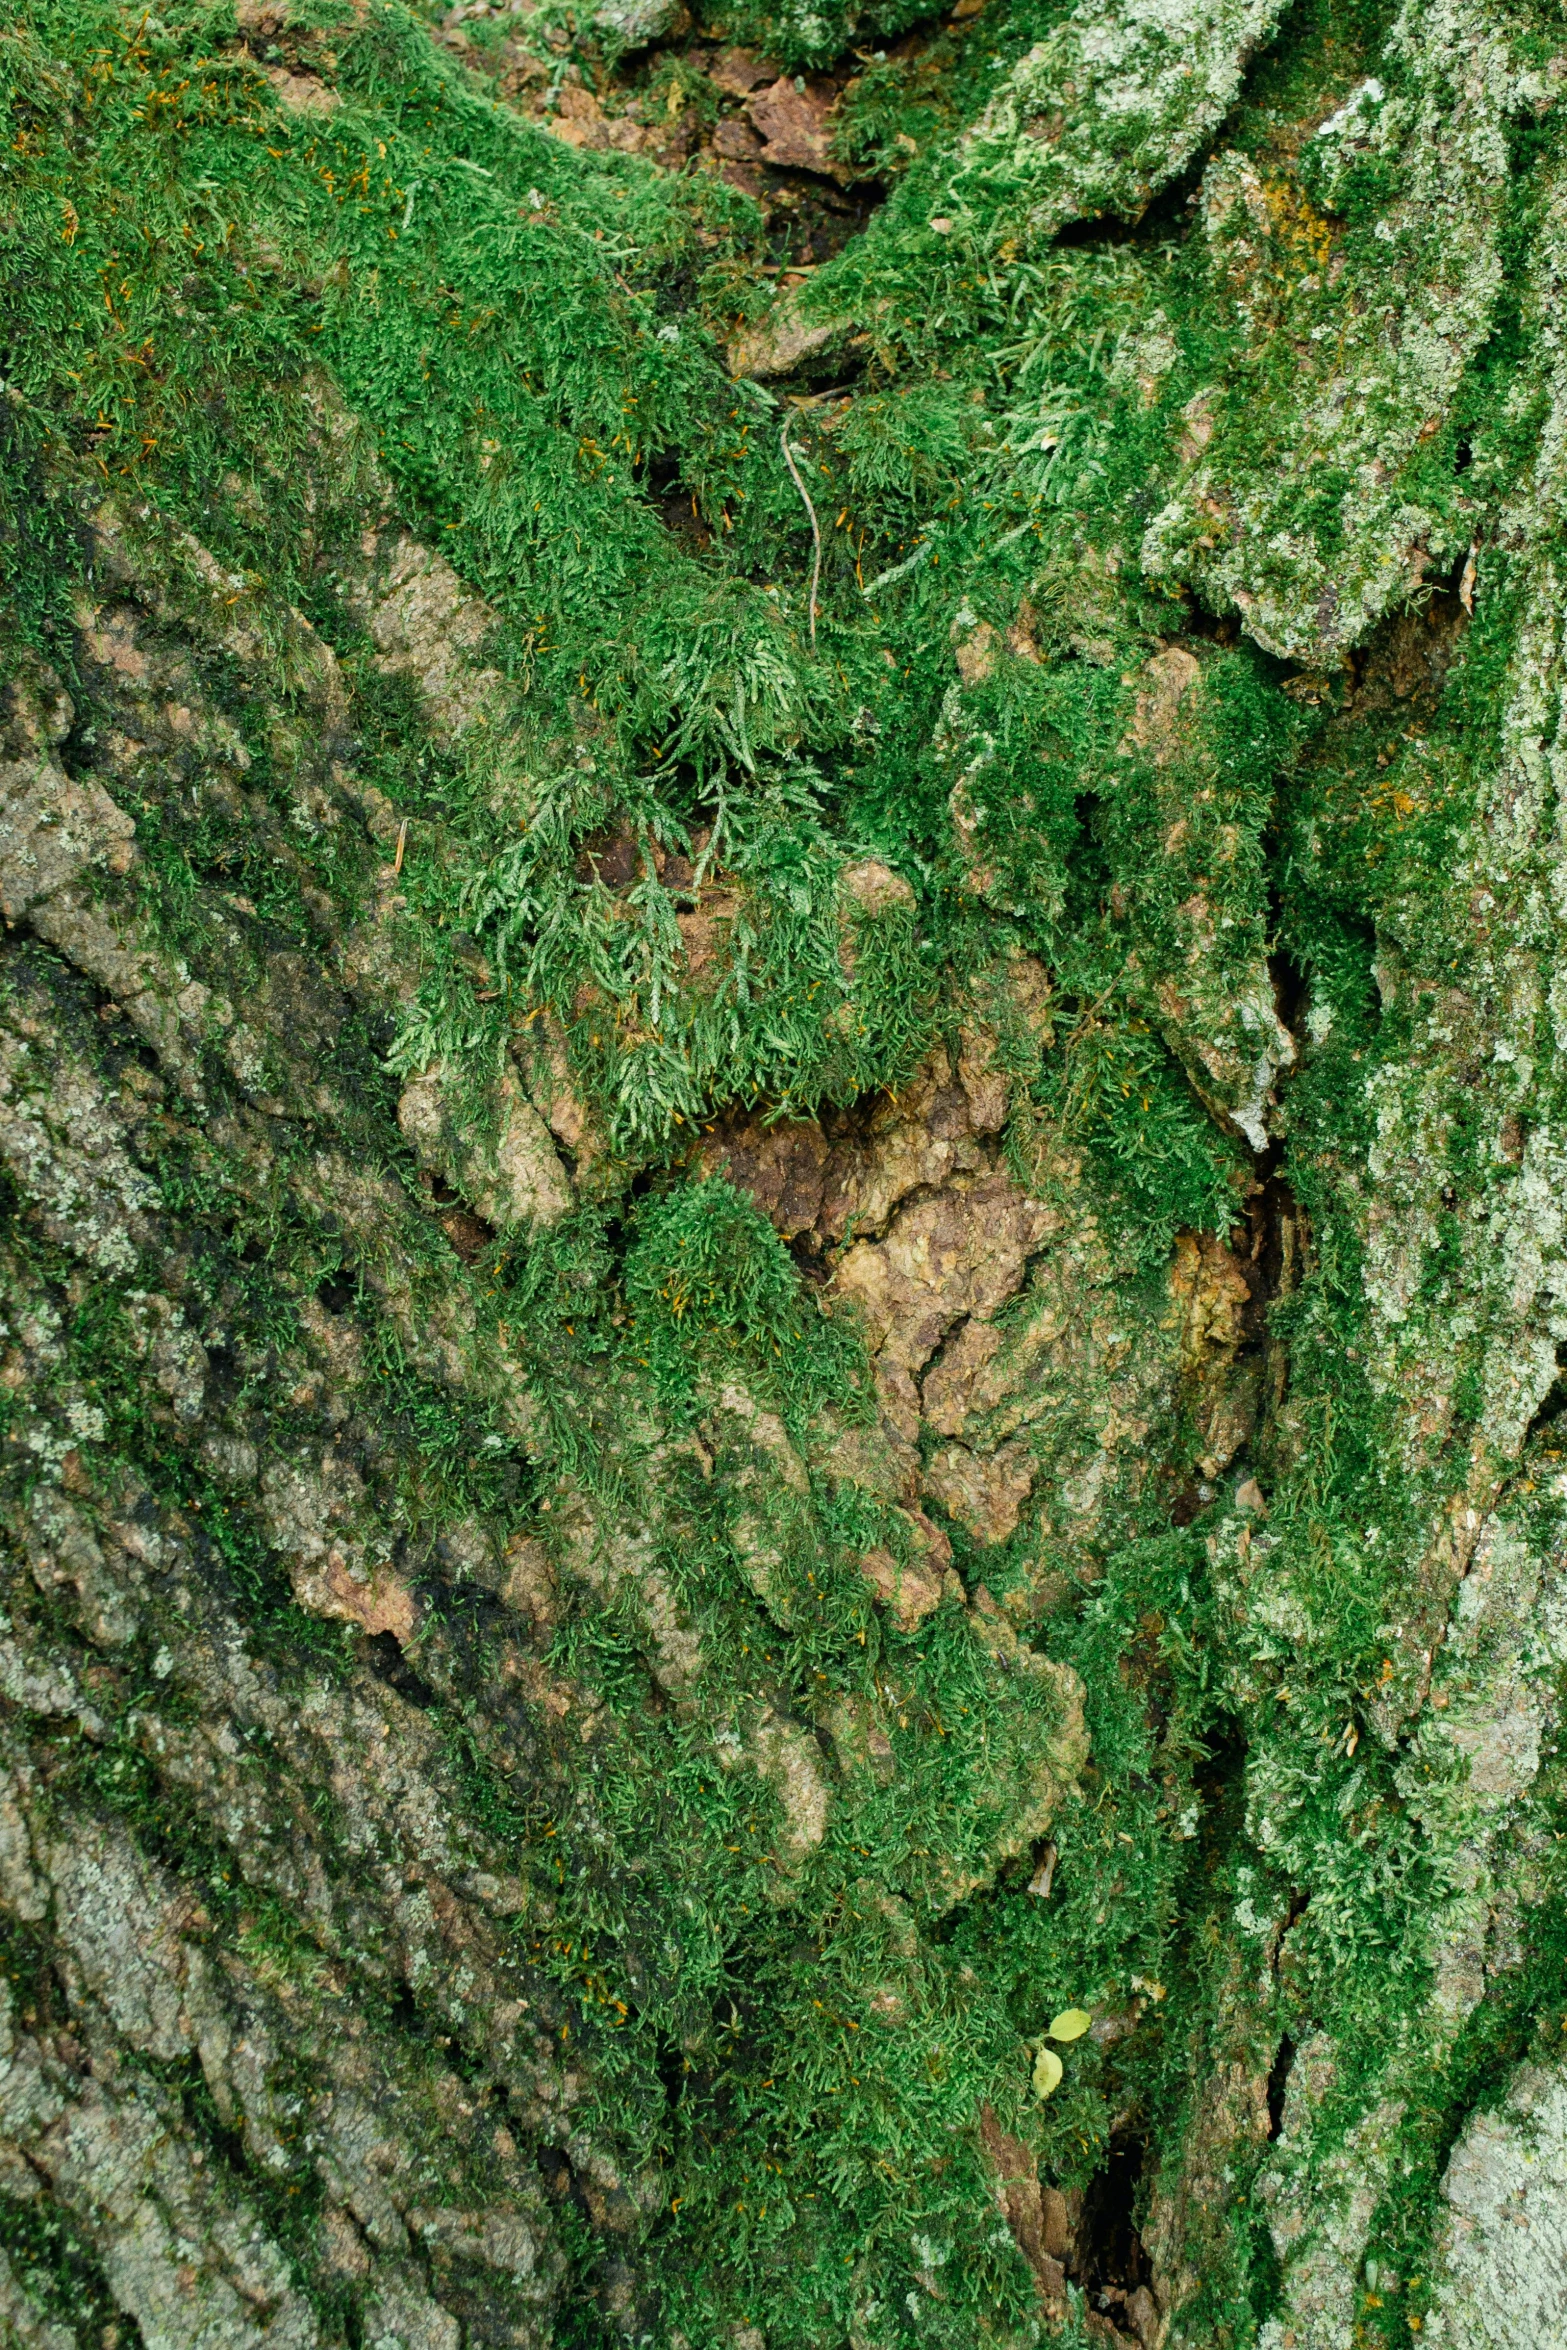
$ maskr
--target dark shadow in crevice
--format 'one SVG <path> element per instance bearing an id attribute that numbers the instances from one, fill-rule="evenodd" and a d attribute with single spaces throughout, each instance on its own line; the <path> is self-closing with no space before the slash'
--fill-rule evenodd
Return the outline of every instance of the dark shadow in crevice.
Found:
<path id="1" fill-rule="evenodd" d="M 171 2069 L 171 2078 L 179 2093 L 187 2121 L 211 2153 L 215 2154 L 238 2183 L 249 2184 L 253 2181 L 252 2161 L 242 2129 L 236 2123 L 225 2121 L 214 2103 L 198 2058 L 190 2058 Z"/>
<path id="2" fill-rule="evenodd" d="M 1269 2073 L 1266 2094 L 1268 2118 L 1268 2141 L 1277 2140 L 1282 2129 L 1287 2085 L 1296 2055 L 1296 2044 L 1287 2033 L 1282 2037 Z"/>
<path id="3" fill-rule="evenodd" d="M 1219 1713 L 1204 1731 L 1205 1756 L 1193 1770 L 1192 1789 L 1200 1804 L 1200 1824 L 1194 1858 L 1204 1877 L 1211 1878 L 1244 1830 L 1245 1778 L 1250 1749 L 1243 1726 L 1232 1716 Z"/>
<path id="4" fill-rule="evenodd" d="M 1173 1485 L 1175 1489 L 1169 1502 L 1169 1516 L 1171 1524 L 1182 1531 L 1191 1525 L 1207 1504 L 1204 1499 L 1204 1490 L 1194 1477 L 1189 1476 L 1181 1483 L 1179 1470 L 1167 1469 L 1164 1473 L 1166 1485 Z"/>
<path id="5" fill-rule="evenodd" d="M 697 496 L 681 478 L 681 452 L 668 449 L 648 458 L 640 469 L 640 486 L 649 503 L 658 511 L 666 527 L 692 550 L 704 550 L 712 544 L 713 533 L 701 512 Z"/>
<path id="6" fill-rule="evenodd" d="M 1139 2209 L 1148 2151 L 1147 2140 L 1139 2128 L 1112 2134 L 1105 2160 L 1083 2192 L 1081 2211 L 1074 2228 L 1072 2270 L 1091 2309 L 1140 2339 L 1142 2330 L 1132 2305 L 1138 2293 L 1152 2288 L 1152 2262 L 1139 2230 Z"/>
<path id="7" fill-rule="evenodd" d="M 1276 1012 L 1283 1025 L 1298 1040 L 1310 996 L 1310 976 L 1287 946 L 1278 943 L 1267 961 Z M 1273 926 L 1277 927 L 1278 909 L 1273 909 Z"/>
<path id="8" fill-rule="evenodd" d="M 1056 245 L 1071 249 L 1133 245 L 1146 247 L 1181 241 L 1189 229 L 1204 174 L 1214 153 L 1221 151 L 1222 133 L 1204 147 L 1182 173 L 1168 183 L 1134 220 L 1110 213 L 1070 221 L 1057 232 Z"/>
<path id="9" fill-rule="evenodd" d="M 1556 1349 L 1557 1373 L 1526 1429 L 1523 1448 L 1525 1452 L 1536 1440 L 1552 1435 L 1559 1439 L 1567 1435 L 1563 1422 L 1567 1415 L 1567 1343 Z"/>
<path id="10" fill-rule="evenodd" d="M 1345 651 L 1344 664 L 1349 690 L 1335 714 L 1340 722 L 1354 724 L 1381 714 L 1401 727 L 1405 717 L 1430 718 L 1439 706 L 1447 679 L 1472 620 L 1462 594 L 1468 551 L 1456 558 L 1445 576 L 1387 613 L 1363 641 Z"/>
<path id="11" fill-rule="evenodd" d="M 71 780 L 80 781 L 93 775 L 98 765 L 99 729 L 97 723 L 98 714 L 91 704 L 85 704 L 79 708 L 75 721 L 57 747 L 56 755 L 62 768 Z"/>
<path id="12" fill-rule="evenodd" d="M 1269 1311 L 1274 1304 L 1298 1285 L 1304 1218 L 1283 1167 L 1284 1148 L 1276 1139 L 1257 1159 L 1255 1176 L 1245 1203 L 1246 1234 L 1231 1250 L 1248 1287 L 1249 1297 L 1243 1312 L 1244 1347 L 1248 1351 L 1265 1343 Z"/>
<path id="13" fill-rule="evenodd" d="M 496 1229 L 482 1218 L 442 1176 L 422 1169 L 418 1181 L 435 1219 L 458 1257 L 465 1263 L 474 1263 L 497 1239 Z"/>
<path id="14" fill-rule="evenodd" d="M 319 1302 L 334 1316 L 340 1316 L 350 1311 L 356 1301 L 357 1285 L 353 1277 L 341 1267 L 317 1282 L 315 1294 Z"/>
<path id="15" fill-rule="evenodd" d="M 1309 1892 L 1297 1888 L 1291 1891 L 1285 1917 L 1279 1932 L 1271 1967 L 1276 1979 L 1279 1975 L 1287 1940 L 1293 1929 L 1309 1908 L 1311 1899 Z"/>
<path id="16" fill-rule="evenodd" d="M 429 1710 L 437 1704 L 436 1693 L 418 1674 L 409 1663 L 393 1634 L 388 1631 L 366 1637 L 362 1651 L 365 1663 L 374 1676 L 420 1710 Z"/>
<path id="17" fill-rule="evenodd" d="M 766 234 L 771 267 L 782 275 L 791 269 L 820 267 L 864 234 L 887 198 L 886 183 L 869 177 L 843 185 L 809 172 L 774 169 L 762 166 L 764 198 L 773 213 Z"/>
<path id="18" fill-rule="evenodd" d="M 387 2002 L 385 2013 L 385 2021 L 388 2031 L 400 2040 L 409 2039 L 424 2040 L 428 2035 L 428 2024 L 421 2014 L 411 1989 L 403 1982 Z"/>
<path id="19" fill-rule="evenodd" d="M 684 2098 L 686 2084 L 691 2068 L 682 2049 L 674 2039 L 665 2033 L 659 2033 L 656 2044 L 656 2070 L 665 2094 L 666 2107 L 671 2118 L 676 2114 Z"/>
<path id="20" fill-rule="evenodd" d="M 1215 1715 L 1204 1732 L 1204 1758 L 1197 1768 L 1194 1784 L 1206 1795 L 1216 1796 L 1232 1785 L 1243 1771 L 1249 1754 L 1249 1745 L 1243 1724 L 1233 1715 L 1220 1713 Z"/>
<path id="21" fill-rule="evenodd" d="M 830 1281 L 832 1269 L 825 1259 L 821 1237 L 814 1229 L 794 1235 L 786 1244 L 791 1260 L 802 1279 L 813 1287 L 823 1287 Z"/>

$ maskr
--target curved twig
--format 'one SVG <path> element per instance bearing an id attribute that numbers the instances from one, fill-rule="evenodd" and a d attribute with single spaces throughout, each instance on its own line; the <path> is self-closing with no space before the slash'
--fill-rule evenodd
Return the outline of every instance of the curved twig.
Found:
<path id="1" fill-rule="evenodd" d="M 809 615 L 811 646 L 815 649 L 818 590 L 822 556 L 821 538 L 817 514 L 798 467 L 788 439 L 786 422 L 780 433 L 780 446 L 792 479 L 805 505 L 810 521 L 813 540 L 813 563 L 811 581 Z"/>

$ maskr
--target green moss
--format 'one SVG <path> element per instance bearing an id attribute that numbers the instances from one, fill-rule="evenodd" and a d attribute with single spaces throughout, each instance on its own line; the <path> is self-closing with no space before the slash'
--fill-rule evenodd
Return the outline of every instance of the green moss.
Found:
<path id="1" fill-rule="evenodd" d="M 804 1416 L 825 1403 L 862 1396 L 866 1386 L 864 1359 L 852 1328 L 822 1315 L 772 1228 L 751 1201 L 720 1179 L 682 1185 L 649 1201 L 636 1217 L 623 1271 L 628 1343 L 637 1362 L 648 1369 L 661 1400 L 684 1416 L 695 1407 L 698 1377 L 722 1379 L 730 1367 L 756 1382 L 763 1393 L 786 1396 L 792 1413 Z"/>
<path id="2" fill-rule="evenodd" d="M 126 2340 L 100 2261 L 83 2228 L 42 2194 L 24 2201 L 9 2194 L 0 2199 L 0 2243 L 16 2283 L 42 2323 L 76 2327 L 88 2324 Z"/>
<path id="3" fill-rule="evenodd" d="M 799 405 L 727 373 L 723 336 L 759 299 L 760 216 L 719 179 L 566 148 L 498 104 L 401 9 L 296 16 L 290 54 L 342 103 L 290 112 L 236 51 L 231 11 L 36 7 L 2 46 L 14 126 L 0 239 L 8 373 L 0 545 L 17 633 L 67 670 L 71 594 L 102 585 L 92 512 L 112 496 L 167 595 L 148 627 L 187 648 L 199 587 L 181 533 L 209 548 L 259 627 L 295 604 L 336 654 L 346 714 L 331 746 L 284 662 L 206 648 L 197 683 L 248 755 L 243 793 L 161 758 L 136 799 L 135 909 L 188 973 L 254 1003 L 282 953 L 337 966 L 374 912 L 385 839 L 308 819 L 318 753 L 407 816 L 397 935 L 415 984 L 398 1017 L 351 1009 L 298 1080 L 286 1019 L 270 1037 L 269 1169 L 232 1138 L 253 1098 L 209 1037 L 200 1110 L 167 1102 L 138 1144 L 180 1243 L 184 1309 L 233 1367 L 223 1398 L 280 1452 L 328 1441 L 292 1381 L 307 1301 L 327 1284 L 363 1358 L 339 1383 L 344 1429 L 414 1580 L 442 1524 L 545 1540 L 587 1494 L 610 1530 L 602 1585 L 568 1586 L 546 1664 L 576 1710 L 559 1773 L 518 1769 L 488 1711 L 518 1645 L 498 1599 L 430 1586 L 420 1690 L 464 1806 L 528 1884 L 512 1945 L 583 2069 L 592 2126 L 660 2191 L 632 2246 L 662 2341 L 762 2324 L 777 2347 L 1026 2340 L 1037 2311 L 974 2135 L 986 2102 L 1060 2184 L 1087 2185 L 1128 2114 L 1173 2177 L 1200 2126 L 1203 2072 L 1312 2024 L 1343 2061 L 1324 2146 L 1430 2021 L 1429 1920 L 1456 1864 L 1374 1727 L 1393 1620 L 1479 1439 L 1487 1397 L 1475 1232 L 1510 1199 L 1492 1076 L 1422 1026 L 1433 989 L 1502 1002 L 1501 968 L 1476 976 L 1466 860 L 1502 741 L 1530 582 L 1493 533 L 1542 427 L 1545 329 L 1528 281 L 1545 227 L 1555 116 L 1516 121 L 1493 221 L 1497 269 L 1436 424 L 1397 460 L 1431 570 L 1377 634 L 1370 588 L 1350 637 L 1296 668 L 1237 637 L 1231 560 L 1299 620 L 1301 578 L 1356 561 L 1359 444 L 1282 472 L 1313 351 L 1358 331 L 1405 166 L 1391 150 L 1331 169 L 1311 134 L 1383 58 L 1386 10 L 1294 9 L 1226 119 L 1195 231 L 1177 178 L 1152 210 L 1119 152 L 1073 201 L 1107 217 L 1087 242 L 1031 218 L 1052 157 L 958 139 L 1064 12 L 1015 6 L 877 58 L 909 11 L 862 14 L 841 152 L 897 182 L 870 233 L 814 278 L 806 307 L 857 329 L 847 391 Z M 1033 1520 L 1006 1554 L 959 1535 L 967 1591 L 906 1637 L 872 1601 L 859 1561 L 915 1540 L 894 1504 L 713 1431 L 724 1386 L 741 1386 L 813 1461 L 824 1415 L 870 1416 L 864 1351 L 747 1197 L 689 1169 L 692 1140 L 723 1111 L 798 1118 L 898 1091 L 1020 953 L 1052 987 L 1048 1028 L 1004 1037 L 1017 1177 L 1093 1208 L 1128 1328 L 1158 1328 L 1181 1233 L 1251 1245 L 1264 1408 L 1212 1486 L 1181 1408 L 1139 1442 L 1168 1452 L 1087 1546 L 1089 1572 L 1032 1616 Z M 66 1384 L 105 1420 L 105 1454 L 175 1507 L 279 1671 L 362 1670 L 360 1636 L 302 1613 L 255 1499 L 224 1488 L 150 1382 L 133 1300 L 26 1227 L 10 1281 L 60 1316 Z M 475 1125 L 501 1056 L 551 1023 L 604 1149 L 593 1199 L 550 1230 L 451 1248 L 395 1125 L 398 1078 L 447 1058 Z M 1400 2275 L 1419 2273 L 1452 2132 L 1557 2017 L 1559 1955 L 1538 1918 L 1527 1966 L 1481 2006 L 1407 2121 L 1377 2236 Z M 364 617 L 365 534 L 407 529 L 487 601 L 492 688 L 466 726 L 389 665 Z M 1301 1253 L 1270 1303 L 1255 1162 L 1198 1050 L 1283 948 L 1307 995 L 1278 1121 Z M 313 1979 L 318 1947 L 287 1912 L 240 1896 L 118 1714 L 102 1752 L 69 1767 L 179 1873 L 212 1883 L 228 1943 L 288 1981 Z M 993 1865 L 1017 1788 L 1061 1729 L 1061 1684 L 981 1638 L 980 1581 L 1085 1688 L 1090 1771 L 1056 1818 L 1053 1898 L 1031 1894 L 1032 1847 Z M 1208 2228 L 1186 2339 L 1245 2345 L 1290 2291 L 1246 2180 Z M 1422 1451 L 1385 1345 L 1369 1197 L 1423 1223 L 1407 1321 L 1442 1336 L 1448 1417 Z M 1135 735 L 1148 662 L 1177 637 L 1201 669 L 1201 707 L 1167 757 Z M 735 10 L 722 28 L 795 69 L 843 53 L 845 12 Z M 1030 2100 L 1030 2043 L 1072 2002 L 1129 2027 L 1077 2046 L 1056 2100 Z M 790 1856 L 779 1724 L 831 1789 L 820 1837 Z M 115 778 L 107 691 L 76 675 L 72 773 Z M 317 1152 L 387 1179 L 373 1230 L 321 1204 Z M 1305 1893 L 1276 1983 L 1248 1989 L 1241 1909 L 1282 1919 Z M 1244 1472 L 1266 1496 L 1266 1589 L 1241 1574 L 1229 1494 Z M 81 2248 L 24 2212 L 12 2256 L 70 2284 Z M 575 2215 L 568 2325 L 589 2341 L 600 2238 Z M 656 1575 L 698 1656 L 677 1689 L 650 1629 Z M 912 899 L 866 914 L 843 875 L 875 855 Z M 779 443 L 785 428 L 825 535 L 814 626 L 810 523 Z M 706 540 L 665 527 L 653 475 L 690 497 Z M 1482 550 L 1479 601 L 1457 594 L 1470 539 Z M 1427 1139 L 1389 1173 L 1395 1118 Z M 1169 173 L 1204 163 L 1170 129 Z"/>

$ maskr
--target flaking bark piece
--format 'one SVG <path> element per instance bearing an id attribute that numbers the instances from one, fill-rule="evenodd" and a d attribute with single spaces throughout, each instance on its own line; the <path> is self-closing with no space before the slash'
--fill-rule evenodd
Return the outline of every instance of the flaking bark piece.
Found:
<path id="1" fill-rule="evenodd" d="M 836 95 L 831 85 L 784 75 L 748 100 L 747 112 L 766 143 L 762 160 L 775 168 L 808 170 L 842 181 L 849 176 L 831 154 L 831 121 Z"/>
<path id="2" fill-rule="evenodd" d="M 1039 2296 L 1047 2315 L 1055 2319 L 1066 2315 L 1064 2244 L 1060 2255 L 1054 2248 L 1064 2232 L 1060 2226 L 1062 2198 L 1052 2192 L 1052 2206 L 1048 2213 L 1034 2158 L 1026 2146 L 1003 2130 L 993 2108 L 987 2101 L 980 2110 L 980 2139 L 995 2185 L 996 2200 L 1016 2244 L 1033 2273 Z"/>

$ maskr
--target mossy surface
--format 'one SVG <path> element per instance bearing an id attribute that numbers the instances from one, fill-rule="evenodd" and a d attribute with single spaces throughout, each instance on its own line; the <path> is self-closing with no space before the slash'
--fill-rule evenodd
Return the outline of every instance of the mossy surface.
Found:
<path id="1" fill-rule="evenodd" d="M 1445 2324 L 1448 2154 L 1524 2061 L 1559 2062 L 1564 1269 L 1561 918 L 1563 27 L 1549 9 L 990 4 L 937 25 L 907 9 L 426 13 L 381 0 L 255 0 L 145 12 L 35 0 L 0 38 L 10 123 L 0 178 L 0 514 L 6 702 L 0 810 L 4 1620 L 0 1622 L 0 2321 L 22 2342 L 826 2350 L 1115 2339 L 1199 2350 L 1347 2350 Z M 837 206 L 826 257 L 792 269 L 784 227 Z M 753 158 L 796 105 L 810 165 Z"/>

